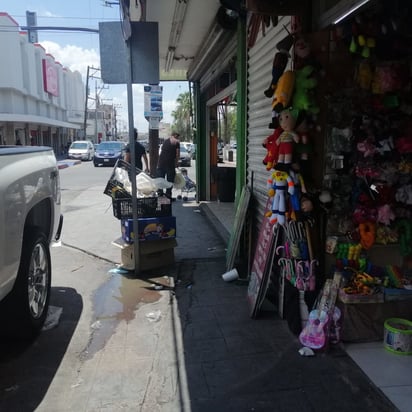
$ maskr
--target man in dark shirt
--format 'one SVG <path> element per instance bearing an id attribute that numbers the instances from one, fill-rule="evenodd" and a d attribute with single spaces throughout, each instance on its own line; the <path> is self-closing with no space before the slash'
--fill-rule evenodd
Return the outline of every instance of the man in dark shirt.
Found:
<path id="1" fill-rule="evenodd" d="M 146 150 L 142 144 L 137 140 L 138 135 L 137 133 L 137 129 L 134 129 L 135 147 L 135 164 L 137 169 L 143 170 L 143 166 L 142 159 L 144 160 L 145 166 L 146 167 L 144 171 L 149 174 L 149 164 L 146 152 Z M 124 160 L 130 163 L 131 161 L 130 151 L 130 147 L 128 144 L 125 151 L 125 156 Z"/>
<path id="2" fill-rule="evenodd" d="M 174 131 L 169 138 L 164 141 L 161 151 L 159 155 L 158 163 L 157 168 L 157 177 L 165 178 L 169 182 L 174 183 L 175 175 L 175 170 L 178 165 L 180 154 L 180 143 L 179 139 L 180 135 Z M 172 199 L 172 188 L 168 188 L 165 195 Z"/>

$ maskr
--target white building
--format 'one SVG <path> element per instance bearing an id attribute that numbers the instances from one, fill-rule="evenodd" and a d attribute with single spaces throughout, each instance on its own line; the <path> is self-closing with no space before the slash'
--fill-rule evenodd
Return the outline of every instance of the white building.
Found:
<path id="1" fill-rule="evenodd" d="M 72 141 L 77 138 L 84 120 L 85 87 L 79 72 L 72 72 L 56 61 L 52 55 L 48 54 L 40 44 L 34 44 L 30 43 L 26 32 L 20 32 L 18 23 L 6 13 L 0 11 L 0 54 L 2 62 L 0 66 L 0 144 L 13 145 L 19 141 L 24 145 L 44 145 L 53 147 L 56 154 L 60 154 L 68 141 Z"/>

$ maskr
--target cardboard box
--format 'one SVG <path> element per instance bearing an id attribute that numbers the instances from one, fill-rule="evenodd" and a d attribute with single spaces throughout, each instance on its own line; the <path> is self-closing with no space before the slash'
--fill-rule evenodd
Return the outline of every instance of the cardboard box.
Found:
<path id="1" fill-rule="evenodd" d="M 175 261 L 174 258 L 174 249 L 177 245 L 176 239 L 164 239 L 166 240 L 139 243 L 139 258 L 138 260 L 139 270 L 143 271 L 173 265 Z M 121 259 L 122 267 L 129 270 L 135 270 L 134 248 L 134 244 L 127 243 L 121 238 L 119 238 L 111 243 L 121 249 Z"/>
<path id="2" fill-rule="evenodd" d="M 176 218 L 173 216 L 168 216 L 165 217 L 138 218 L 138 225 L 139 241 L 148 241 L 175 238 L 176 236 Z M 121 228 L 122 238 L 129 243 L 134 243 L 135 235 L 133 228 L 133 219 L 121 219 Z"/>

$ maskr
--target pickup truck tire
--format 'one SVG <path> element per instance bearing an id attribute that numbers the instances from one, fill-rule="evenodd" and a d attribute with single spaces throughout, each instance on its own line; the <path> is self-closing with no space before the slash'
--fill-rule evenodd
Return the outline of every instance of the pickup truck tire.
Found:
<path id="1" fill-rule="evenodd" d="M 50 298 L 51 284 L 51 262 L 49 246 L 45 235 L 37 229 L 31 228 L 25 231 L 23 242 L 22 254 L 18 273 L 14 287 L 12 291 L 3 303 L 7 306 L 1 309 L 1 314 L 6 314 L 7 318 L 2 322 L 2 326 L 5 325 L 5 329 L 2 328 L 1 333 L 5 332 L 6 336 L 24 339 L 33 339 L 38 335 L 42 328 L 47 316 Z"/>

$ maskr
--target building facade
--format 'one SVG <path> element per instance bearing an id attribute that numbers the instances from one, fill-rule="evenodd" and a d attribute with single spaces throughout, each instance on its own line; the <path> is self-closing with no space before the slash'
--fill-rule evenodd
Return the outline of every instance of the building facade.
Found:
<path id="1" fill-rule="evenodd" d="M 0 67 L 0 144 L 5 145 L 21 144 L 26 145 L 44 145 L 53 147 L 56 154 L 60 155 L 65 151 L 67 143 L 76 139 L 82 126 L 84 115 L 85 90 L 80 73 L 71 71 L 63 66 L 39 44 L 29 42 L 27 32 L 20 32 L 18 23 L 6 13 L 0 13 L 0 53 L 3 63 Z"/>

